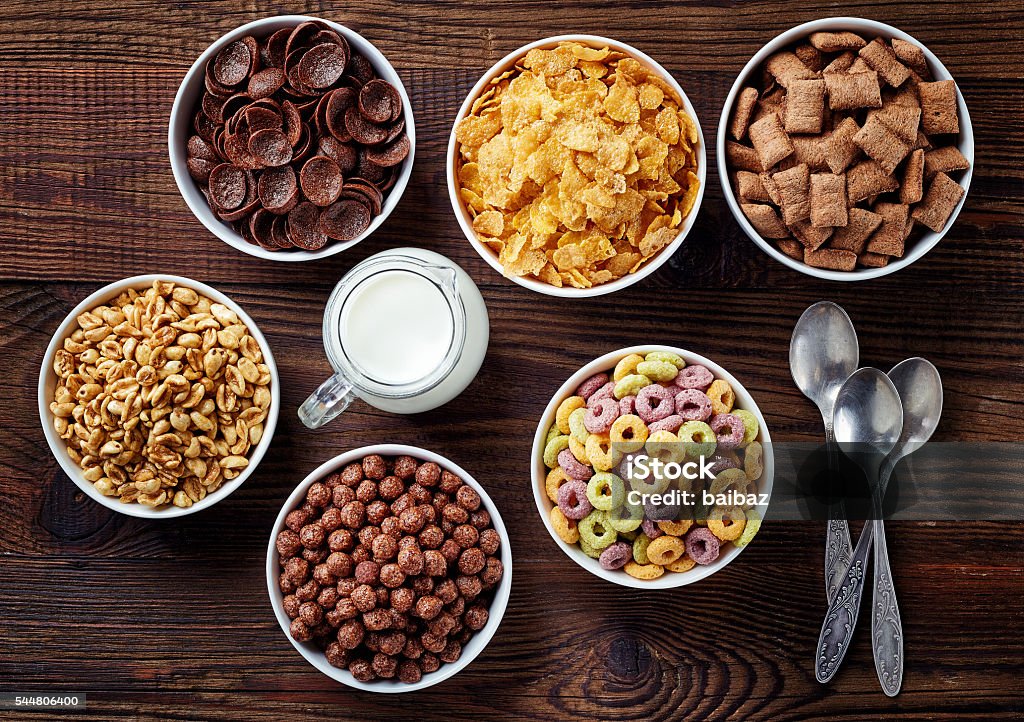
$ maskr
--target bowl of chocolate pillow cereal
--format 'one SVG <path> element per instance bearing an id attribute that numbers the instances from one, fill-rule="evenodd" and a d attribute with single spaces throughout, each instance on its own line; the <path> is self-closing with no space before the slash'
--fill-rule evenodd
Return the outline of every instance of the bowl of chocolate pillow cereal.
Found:
<path id="1" fill-rule="evenodd" d="M 745 65 L 729 94 L 719 123 L 717 158 L 725 198 L 740 227 L 764 252 L 795 270 L 815 277 L 844 281 L 873 279 L 903 269 L 929 252 L 951 228 L 967 197 L 974 159 L 974 137 L 966 104 L 951 74 L 933 53 L 907 33 L 886 24 L 858 18 L 828 18 L 793 27 L 768 43 Z"/>
<path id="2" fill-rule="evenodd" d="M 511 586 L 511 553 L 506 530 L 496 507 L 480 484 L 456 464 L 433 452 L 410 446 L 387 444 L 353 449 L 322 464 L 295 488 L 279 514 L 269 541 L 266 578 L 275 615 L 289 641 L 310 664 L 336 681 L 361 690 L 389 693 L 412 691 L 432 686 L 458 673 L 480 654 L 496 631 L 508 603 Z"/>

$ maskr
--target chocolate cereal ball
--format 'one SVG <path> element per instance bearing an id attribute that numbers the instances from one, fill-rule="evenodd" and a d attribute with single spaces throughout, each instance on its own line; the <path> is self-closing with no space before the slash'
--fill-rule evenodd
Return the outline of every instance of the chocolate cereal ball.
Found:
<path id="1" fill-rule="evenodd" d="M 429 595 L 422 597 L 416 601 L 415 608 L 415 615 L 420 618 L 428 621 L 434 618 L 441 612 L 443 605 L 442 601 L 435 596 Z"/>
<path id="2" fill-rule="evenodd" d="M 347 486 L 338 486 L 333 489 L 333 503 L 339 510 L 347 503 L 354 500 L 356 496 L 354 489 Z"/>
<path id="3" fill-rule="evenodd" d="M 482 530 L 491 526 L 491 519 L 489 513 L 484 509 L 479 509 L 470 515 L 470 523 L 479 530 Z"/>
<path id="4" fill-rule="evenodd" d="M 374 588 L 367 584 L 362 584 L 353 590 L 349 597 L 359 611 L 365 613 L 375 608 L 377 604 L 377 596 Z"/>
<path id="5" fill-rule="evenodd" d="M 423 553 L 425 565 L 424 573 L 429 577 L 437 577 L 444 576 L 447 572 L 448 561 L 440 551 L 434 550 L 428 550 Z"/>
<path id="6" fill-rule="evenodd" d="M 362 465 L 358 461 L 347 465 L 343 470 L 341 474 L 341 481 L 345 486 L 354 487 L 363 480 L 364 476 Z"/>
<path id="7" fill-rule="evenodd" d="M 302 545 L 298 534 L 286 528 L 279 533 L 276 542 L 276 548 L 281 558 L 286 559 L 295 555 L 300 551 Z"/>
<path id="8" fill-rule="evenodd" d="M 293 594 L 285 595 L 282 601 L 283 609 L 290 619 L 295 619 L 299 614 L 301 603 Z"/>
<path id="9" fill-rule="evenodd" d="M 473 575 L 477 574 L 483 570 L 486 562 L 486 557 L 482 551 L 478 548 L 471 548 L 463 550 L 459 558 L 458 563 L 459 571 L 466 575 Z"/>
<path id="10" fill-rule="evenodd" d="M 328 540 L 328 546 L 331 551 L 338 552 L 350 552 L 353 548 L 355 544 L 355 537 L 351 531 L 347 529 L 338 529 L 330 533 Z"/>
<path id="11" fill-rule="evenodd" d="M 369 661 L 365 659 L 356 659 L 349 663 L 348 669 L 355 679 L 361 682 L 370 682 L 375 678 L 375 674 Z"/>
<path id="12" fill-rule="evenodd" d="M 299 534 L 301 543 L 308 549 L 315 549 L 323 545 L 326 539 L 326 533 L 324 527 L 318 522 L 313 522 L 301 528 Z"/>
<path id="13" fill-rule="evenodd" d="M 446 470 L 442 471 L 439 485 L 439 489 L 443 492 L 449 494 L 457 493 L 457 491 L 463 484 L 462 480 L 454 474 Z"/>
<path id="14" fill-rule="evenodd" d="M 339 644 L 345 649 L 354 649 L 362 643 L 365 635 L 365 629 L 360 621 L 355 618 L 344 623 L 338 630 L 336 637 Z"/>
<path id="15" fill-rule="evenodd" d="M 328 644 L 325 653 L 328 663 L 337 668 L 343 669 L 351 662 L 351 656 L 349 652 L 343 648 L 336 641 Z"/>
<path id="16" fill-rule="evenodd" d="M 342 515 L 342 523 L 350 529 L 357 530 L 361 527 L 365 519 L 365 505 L 356 499 L 345 504 L 341 509 Z"/>
<path id="17" fill-rule="evenodd" d="M 303 509 L 295 509 L 287 514 L 285 520 L 285 524 L 289 530 L 298 533 L 302 527 L 306 525 L 310 519 L 311 515 L 309 512 Z"/>
<path id="18" fill-rule="evenodd" d="M 313 635 L 309 626 L 301 618 L 297 618 L 291 621 L 289 631 L 292 638 L 299 642 L 305 642 L 311 640 Z"/>
<path id="19" fill-rule="evenodd" d="M 398 551 L 397 562 L 399 567 L 406 575 L 418 575 L 423 573 L 425 566 L 425 559 L 423 553 L 414 548 L 408 548 Z"/>
<path id="20" fill-rule="evenodd" d="M 418 664 L 414 661 L 410 659 L 406 659 L 398 663 L 397 674 L 399 680 L 404 683 L 410 684 L 414 684 L 418 682 L 422 679 L 422 673 Z"/>
<path id="21" fill-rule="evenodd" d="M 456 503 L 462 508 L 470 512 L 475 511 L 480 508 L 481 500 L 480 496 L 471 486 L 465 485 L 460 488 L 456 494 Z"/>
<path id="22" fill-rule="evenodd" d="M 378 485 L 378 493 L 381 499 L 389 502 L 398 498 L 405 490 L 405 486 L 402 480 L 398 476 L 393 475 L 383 478 Z"/>
<path id="23" fill-rule="evenodd" d="M 419 544 L 426 549 L 436 549 L 440 547 L 445 538 L 442 529 L 438 526 L 433 524 L 426 527 L 419 533 L 418 538 Z"/>
<path id="24" fill-rule="evenodd" d="M 484 553 L 489 556 L 495 555 L 500 547 L 500 537 L 498 533 L 495 529 L 485 529 L 479 532 L 479 546 Z"/>
<path id="25" fill-rule="evenodd" d="M 403 455 L 396 458 L 394 465 L 394 475 L 400 479 L 405 480 L 415 475 L 418 468 L 418 464 L 417 460 L 407 455 Z"/>
<path id="26" fill-rule="evenodd" d="M 389 589 L 393 589 L 402 585 L 406 579 L 406 575 L 396 563 L 387 563 L 381 569 L 380 576 L 380 580 L 383 585 Z"/>
<path id="27" fill-rule="evenodd" d="M 356 489 L 356 498 L 364 504 L 369 504 L 377 499 L 377 484 L 373 481 L 368 479 L 361 482 Z"/>
<path id="28" fill-rule="evenodd" d="M 485 585 L 492 586 L 498 583 L 503 575 L 503 564 L 497 557 L 489 557 L 486 561 L 484 569 L 480 573 L 480 579 Z"/>
<path id="29" fill-rule="evenodd" d="M 375 454 L 365 457 L 362 461 L 362 469 L 366 478 L 376 480 L 382 479 L 387 473 L 386 463 L 382 456 Z"/>
<path id="30" fill-rule="evenodd" d="M 380 562 L 385 562 L 394 558 L 398 552 L 398 542 L 394 537 L 383 534 L 374 538 L 371 545 L 371 549 L 375 561 Z"/>
<path id="31" fill-rule="evenodd" d="M 306 495 L 307 502 L 313 506 L 320 508 L 325 507 L 332 501 L 332 494 L 329 488 L 324 483 L 318 482 L 314 482 L 309 488 Z"/>
<path id="32" fill-rule="evenodd" d="M 427 462 L 419 466 L 415 473 L 416 483 L 424 487 L 433 487 L 437 486 L 441 478 L 441 470 L 438 464 L 431 462 Z"/>
<path id="33" fill-rule="evenodd" d="M 407 613 L 412 610 L 415 600 L 415 593 L 412 589 L 405 587 L 400 587 L 390 591 L 390 603 L 393 610 L 400 613 Z"/>
<path id="34" fill-rule="evenodd" d="M 477 545 L 479 538 L 479 533 L 476 528 L 468 524 L 464 524 L 457 527 L 452 533 L 452 537 L 463 549 L 467 550 Z"/>
<path id="35" fill-rule="evenodd" d="M 398 663 L 396 658 L 379 651 L 373 658 L 372 663 L 372 668 L 374 672 L 378 677 L 387 679 L 394 677 L 397 671 L 397 667 Z"/>
<path id="36" fill-rule="evenodd" d="M 310 627 L 315 627 L 323 620 L 323 609 L 315 601 L 309 601 L 301 604 L 298 615 L 301 620 Z"/>

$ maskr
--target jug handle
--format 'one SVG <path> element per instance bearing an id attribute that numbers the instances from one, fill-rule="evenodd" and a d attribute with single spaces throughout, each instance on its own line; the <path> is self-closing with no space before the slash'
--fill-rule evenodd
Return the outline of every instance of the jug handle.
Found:
<path id="1" fill-rule="evenodd" d="M 311 429 L 316 429 L 331 421 L 347 409 L 354 398 L 353 385 L 341 374 L 335 374 L 320 385 L 301 405 L 298 410 L 298 417 L 304 425 Z"/>

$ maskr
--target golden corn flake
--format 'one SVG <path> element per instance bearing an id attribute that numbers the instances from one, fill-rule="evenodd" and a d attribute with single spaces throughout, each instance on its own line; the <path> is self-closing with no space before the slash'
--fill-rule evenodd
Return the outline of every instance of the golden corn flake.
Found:
<path id="1" fill-rule="evenodd" d="M 455 127 L 458 145 L 456 176 L 477 237 L 496 254 L 507 276 L 530 276 L 550 285 L 588 288 L 615 280 L 636 271 L 674 241 L 700 194 L 697 173 L 697 127 L 668 83 L 637 60 L 615 51 L 568 42 L 551 49 L 531 49 L 513 68 L 492 81 L 472 105 L 472 112 Z"/>

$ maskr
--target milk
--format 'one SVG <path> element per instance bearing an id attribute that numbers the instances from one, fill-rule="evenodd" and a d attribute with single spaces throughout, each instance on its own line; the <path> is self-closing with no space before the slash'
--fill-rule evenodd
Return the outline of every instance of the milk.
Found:
<path id="1" fill-rule="evenodd" d="M 435 282 L 420 274 L 403 270 L 387 270 L 376 274 L 360 283 L 346 300 L 340 318 L 339 334 L 344 351 L 353 364 L 366 376 L 381 383 L 392 385 L 408 384 L 424 378 L 440 367 L 452 345 L 454 330 L 452 310 L 442 290 Z"/>
<path id="2" fill-rule="evenodd" d="M 334 372 L 297 410 L 303 424 L 314 429 L 336 417 L 357 397 L 383 411 L 406 414 L 427 411 L 453 400 L 473 381 L 485 357 L 489 339 L 489 322 L 484 299 L 470 277 L 450 259 L 425 249 L 401 248 L 381 252 L 354 266 L 337 285 L 327 303 L 323 323 L 324 346 Z"/>

